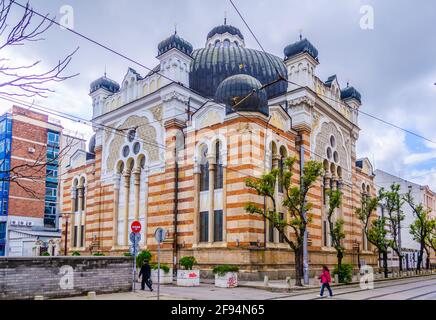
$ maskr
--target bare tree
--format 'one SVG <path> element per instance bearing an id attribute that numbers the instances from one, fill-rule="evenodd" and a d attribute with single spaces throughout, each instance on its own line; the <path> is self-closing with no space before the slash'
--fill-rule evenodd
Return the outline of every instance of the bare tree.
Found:
<path id="1" fill-rule="evenodd" d="M 68 160 L 68 156 L 71 150 L 80 142 L 71 138 L 59 150 L 51 146 L 49 146 L 39 151 L 37 155 L 30 161 L 26 161 L 16 164 L 9 168 L 6 164 L 6 159 L 0 160 L 0 182 L 5 182 L 14 183 L 32 197 L 36 199 L 44 199 L 45 195 L 45 187 L 39 189 L 35 186 L 39 183 L 45 185 L 47 174 L 47 167 L 53 165 L 57 167 L 59 171 L 62 162 Z M 47 151 L 52 151 L 56 156 L 49 158 L 47 156 Z M 65 173 L 63 172 L 56 176 L 59 181 Z M 10 152 L 8 149 L 6 152 Z"/>
<path id="2" fill-rule="evenodd" d="M 409 231 L 415 241 L 419 243 L 420 249 L 418 255 L 417 268 L 417 272 L 421 270 L 423 264 L 424 250 L 427 256 L 426 265 L 426 269 L 430 269 L 430 248 L 431 244 L 428 240 L 434 230 L 435 226 L 434 221 L 430 216 L 431 210 L 425 208 L 422 203 L 416 204 L 411 191 L 409 191 L 404 197 L 404 201 L 409 204 L 413 211 L 415 217 L 415 221 L 410 225 L 410 229 Z"/>
<path id="3" fill-rule="evenodd" d="M 43 40 L 43 35 L 53 24 L 54 20 L 47 15 L 43 17 L 37 16 L 28 3 L 27 3 L 23 12 L 16 21 L 12 21 L 11 10 L 15 3 L 15 0 L 0 0 L 0 86 L 0 94 L 12 96 L 35 97 L 45 97 L 54 90 L 48 88 L 50 84 L 67 80 L 77 75 L 63 75 L 65 70 L 71 61 L 72 57 L 78 49 L 78 48 L 61 60 L 55 66 L 43 71 L 37 71 L 37 67 L 41 64 L 40 60 L 34 62 L 27 65 L 17 65 L 5 57 L 4 51 L 7 47 L 22 46 L 28 43 Z"/>

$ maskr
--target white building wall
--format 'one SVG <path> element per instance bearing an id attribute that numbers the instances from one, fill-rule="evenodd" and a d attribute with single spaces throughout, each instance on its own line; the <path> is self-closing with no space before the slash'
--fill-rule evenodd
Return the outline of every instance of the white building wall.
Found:
<path id="1" fill-rule="evenodd" d="M 409 261 L 408 264 L 409 268 L 416 268 L 417 254 L 420 247 L 419 243 L 415 241 L 410 233 L 410 225 L 414 222 L 415 218 L 412 208 L 405 202 L 402 208 L 405 218 L 401 223 L 401 245 L 404 256 L 403 266 L 406 267 L 406 257 Z M 377 192 L 377 194 L 381 187 L 388 191 L 393 183 L 400 185 L 400 194 L 405 194 L 409 192 L 409 188 L 411 188 L 413 197 L 416 204 L 422 203 L 424 199 L 424 192 L 422 186 L 390 174 L 381 170 L 375 170 L 375 181 Z M 389 254 L 388 261 L 388 265 L 398 267 L 398 261 L 395 255 Z M 381 208 L 377 208 L 378 215 L 381 216 Z"/>

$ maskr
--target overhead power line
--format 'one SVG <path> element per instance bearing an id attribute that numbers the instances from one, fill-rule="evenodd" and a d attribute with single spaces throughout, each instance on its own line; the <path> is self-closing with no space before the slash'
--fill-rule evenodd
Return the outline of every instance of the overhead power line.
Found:
<path id="1" fill-rule="evenodd" d="M 391 122 L 381 119 L 381 118 L 360 110 L 358 112 L 369 117 L 400 130 L 432 143 L 436 145 L 436 141 L 421 135 L 408 129 L 399 126 Z M 229 0 L 231 4 L 234 8 L 237 13 L 261 49 L 266 55 L 267 53 L 250 26 L 248 24 L 240 11 L 235 4 L 233 0 Z M 349 106 L 340 101 L 319 93 L 316 93 L 318 96 L 323 97 L 348 108 Z M 289 80 L 285 80 L 299 88 L 306 88 L 306 87 Z M 283 76 L 275 69 L 279 77 Z"/>

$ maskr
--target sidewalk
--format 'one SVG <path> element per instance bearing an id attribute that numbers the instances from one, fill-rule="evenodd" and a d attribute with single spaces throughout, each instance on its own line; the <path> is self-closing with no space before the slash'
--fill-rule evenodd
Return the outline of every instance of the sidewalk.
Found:
<path id="1" fill-rule="evenodd" d="M 267 285 L 262 281 L 239 281 L 238 286 L 241 287 L 253 288 L 257 289 L 266 290 L 273 292 L 279 292 L 288 293 L 298 291 L 302 291 L 306 290 L 309 292 L 313 290 L 319 290 L 320 282 L 318 279 L 312 278 L 309 281 L 309 285 L 301 287 L 295 285 L 295 279 L 291 279 L 291 287 L 286 280 L 270 280 Z M 382 274 L 374 274 L 374 282 L 380 282 L 413 278 L 416 278 L 428 276 L 435 275 L 434 271 L 433 273 L 424 274 L 416 275 L 416 274 L 399 277 L 399 276 L 394 277 L 390 273 L 388 278 L 384 278 Z M 357 276 L 353 276 L 353 281 L 347 284 L 341 283 L 336 283 L 332 282 L 330 287 L 356 286 L 360 284 L 360 280 Z"/>

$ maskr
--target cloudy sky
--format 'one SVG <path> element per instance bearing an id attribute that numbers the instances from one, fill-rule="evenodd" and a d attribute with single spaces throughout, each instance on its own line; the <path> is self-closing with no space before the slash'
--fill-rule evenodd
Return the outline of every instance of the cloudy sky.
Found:
<path id="1" fill-rule="evenodd" d="M 404 128 L 436 141 L 436 22 L 436 2 L 432 0 L 272 0 L 268 1 L 234 0 L 266 50 L 281 57 L 285 46 L 296 41 L 300 31 L 318 48 L 320 63 L 316 73 L 323 80 L 336 73 L 343 88 L 348 81 L 360 91 L 363 97 L 362 110 Z M 156 65 L 157 44 L 174 32 L 175 24 L 179 35 L 192 43 L 195 48 L 204 46 L 208 31 L 222 23 L 226 11 L 229 23 L 239 28 L 245 36 L 247 47 L 259 48 L 227 0 L 92 0 L 31 0 L 33 7 L 40 12 L 62 17 L 61 8 L 66 5 L 72 6 L 74 17 L 74 29 L 115 49 L 151 68 Z M 54 27 L 44 36 L 46 40 L 7 50 L 8 58 L 19 63 L 42 60 L 42 66 L 49 67 L 76 48 L 81 47 L 68 68 L 68 73 L 81 73 L 75 78 L 54 86 L 56 92 L 45 99 L 35 99 L 36 103 L 87 119 L 91 118 L 91 102 L 88 96 L 89 83 L 103 74 L 106 68 L 109 77 L 120 82 L 130 65 L 143 75 L 149 71 L 124 60 L 58 27 Z M 436 145 L 360 114 L 361 133 L 358 145 L 358 156 L 369 158 L 376 167 L 410 180 L 429 185 L 436 191 Z M 362 17 L 361 8 L 368 5 L 374 9 L 374 29 L 362 30 L 360 23 Z M 88 134 L 92 132 L 89 127 L 64 121 L 65 126 Z M 0 111 L 6 110 L 11 105 L 0 100 Z M 21 9 L 15 8 L 13 14 L 19 14 Z"/>

